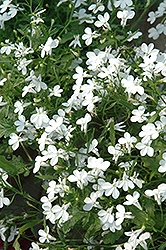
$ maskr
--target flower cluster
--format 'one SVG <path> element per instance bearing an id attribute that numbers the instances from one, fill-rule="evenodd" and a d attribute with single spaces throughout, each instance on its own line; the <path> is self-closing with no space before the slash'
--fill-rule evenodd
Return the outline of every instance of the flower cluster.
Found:
<path id="1" fill-rule="evenodd" d="M 13 246 L 18 250 L 20 237 L 30 227 L 37 237 L 37 241 L 30 242 L 29 250 L 53 249 L 65 246 L 69 249 L 84 243 L 88 250 L 97 247 L 103 250 L 105 246 L 117 250 L 150 249 L 166 243 L 161 244 L 161 235 L 165 238 L 165 216 L 166 184 L 163 177 L 166 171 L 166 100 L 165 89 L 166 75 L 165 66 L 166 54 L 154 48 L 154 44 L 139 43 L 139 37 L 143 34 L 138 30 L 129 30 L 127 23 L 137 15 L 136 0 L 110 0 L 106 1 L 96 0 L 91 3 L 85 0 L 61 0 L 55 5 L 53 0 L 48 5 L 40 7 L 36 6 L 34 13 L 30 0 L 30 7 L 31 13 L 25 19 L 26 25 L 23 29 L 18 19 L 30 9 L 16 7 L 21 12 L 16 17 L 21 38 L 15 33 L 17 40 L 5 37 L 0 49 L 0 58 L 7 63 L 2 65 L 0 85 L 1 96 L 0 103 L 0 135 L 1 139 L 0 150 L 0 218 L 0 236 L 3 242 L 13 242 Z M 35 179 L 34 187 L 42 191 L 38 197 L 24 186 L 24 179 L 32 177 Z M 159 5 L 157 12 L 149 13 L 149 20 L 152 24 L 156 17 L 162 16 L 165 12 L 164 2 Z M 21 195 L 24 199 L 25 208 L 21 208 L 20 216 L 17 211 L 11 215 L 11 210 L 17 209 L 17 198 Z M 14 8 L 10 1 L 5 0 L 1 6 L 1 13 L 5 12 L 7 8 Z M 56 13 L 57 18 L 51 20 L 52 12 Z M 75 239 L 70 241 L 77 232 L 81 232 Z M 135 39 L 135 46 L 130 42 Z M 148 5 L 143 7 L 148 10 Z"/>

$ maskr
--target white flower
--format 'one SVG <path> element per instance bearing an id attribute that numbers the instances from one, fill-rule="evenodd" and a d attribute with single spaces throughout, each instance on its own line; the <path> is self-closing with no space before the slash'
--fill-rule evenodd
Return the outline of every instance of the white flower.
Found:
<path id="1" fill-rule="evenodd" d="M 92 38 L 96 38 L 100 36 L 100 34 L 96 34 L 98 33 L 96 31 L 92 32 L 91 28 L 87 27 L 85 30 L 85 33 L 82 37 L 83 40 L 85 40 L 85 43 L 88 47 L 92 42 Z"/>
<path id="2" fill-rule="evenodd" d="M 87 126 L 88 122 L 92 121 L 91 120 L 91 117 L 89 113 L 87 113 L 84 118 L 81 118 L 76 121 L 77 126 L 78 125 L 81 125 L 81 131 L 84 131 L 86 134 L 87 130 Z"/>
<path id="3" fill-rule="evenodd" d="M 7 78 L 2 78 L 4 79 L 0 80 L 0 86 L 3 86 L 5 81 L 7 81 Z"/>
<path id="4" fill-rule="evenodd" d="M 158 169 L 159 172 L 162 173 L 166 172 L 166 153 L 163 153 L 162 158 L 164 159 L 160 160 L 159 165 L 160 163 L 160 165 Z"/>
<path id="5" fill-rule="evenodd" d="M 61 97 L 61 92 L 63 92 L 63 90 L 59 88 L 61 87 L 59 85 L 55 85 L 53 89 L 53 90 L 49 88 L 50 94 L 47 96 L 50 97 L 52 96 Z"/>
<path id="6" fill-rule="evenodd" d="M 47 85 L 43 82 L 42 83 L 41 75 L 40 73 L 38 77 L 35 76 L 32 80 L 31 83 L 33 83 L 34 86 L 36 91 L 39 92 L 40 92 L 41 89 L 46 90 L 47 89 Z"/>
<path id="7" fill-rule="evenodd" d="M 116 144 L 114 148 L 114 146 L 109 146 L 108 148 L 108 152 L 111 154 L 113 154 L 113 158 L 111 159 L 115 160 L 116 163 L 117 161 L 119 157 L 119 156 L 123 156 L 124 154 L 121 148 L 121 145 L 120 144 Z"/>
<path id="8" fill-rule="evenodd" d="M 122 204 L 127 205 L 135 205 L 138 209 L 142 210 L 142 208 L 138 201 L 138 199 L 140 196 L 140 194 L 136 191 L 134 191 L 133 196 L 131 195 L 127 195 L 126 197 L 127 201 Z"/>
<path id="9" fill-rule="evenodd" d="M 140 244 L 145 250 L 149 249 L 147 247 L 147 244 L 145 240 L 149 238 L 150 238 L 150 233 L 148 232 L 144 232 L 146 233 L 141 234 L 138 240 L 137 239 L 137 244 Z"/>
<path id="10" fill-rule="evenodd" d="M 63 158 L 63 156 L 61 150 L 61 149 L 56 150 L 58 149 L 53 145 L 49 145 L 47 150 L 42 151 L 44 161 L 48 160 L 46 159 L 51 159 L 50 162 L 51 166 L 55 166 L 53 165 L 57 164 L 58 160 L 59 157 Z"/>
<path id="11" fill-rule="evenodd" d="M 19 64 L 17 67 L 17 68 L 20 72 L 21 70 L 23 75 L 24 75 L 27 73 L 27 69 L 26 66 L 30 64 L 32 61 L 32 59 L 28 60 L 26 58 L 20 59 L 20 61 L 19 62 L 18 60 Z"/>
<path id="12" fill-rule="evenodd" d="M 29 250 L 43 250 L 40 248 L 39 247 L 36 243 L 32 242 L 31 244 L 31 248 L 30 246 Z"/>
<path id="13" fill-rule="evenodd" d="M 110 224 L 114 222 L 114 214 L 112 213 L 113 209 L 113 207 L 110 207 L 112 208 L 108 208 L 105 212 L 105 210 L 100 210 L 98 213 L 98 215 L 102 225 L 108 224 L 106 223 L 109 223 Z M 105 226 L 102 226 L 104 227 L 101 229 L 105 230 L 103 228 L 105 228 Z"/>
<path id="14" fill-rule="evenodd" d="M 122 128 L 126 127 L 126 125 L 121 125 L 125 123 L 123 122 L 119 122 L 121 123 L 117 123 L 114 125 L 114 129 L 121 132 L 125 132 L 126 131 Z"/>
<path id="15" fill-rule="evenodd" d="M 127 32 L 127 33 L 129 36 L 130 37 L 126 40 L 130 42 L 131 41 L 134 39 L 135 39 L 139 38 L 142 34 L 143 33 L 139 31 L 134 34 L 133 35 L 131 31 Z"/>
<path id="16" fill-rule="evenodd" d="M 43 242 L 49 243 L 51 239 L 52 240 L 57 240 L 49 234 L 49 228 L 50 227 L 46 226 L 46 230 L 44 230 L 40 229 L 38 232 L 39 236 L 40 235 L 39 240 L 41 243 L 45 243 Z"/>
<path id="17" fill-rule="evenodd" d="M 67 0 L 60 0 L 57 5 L 58 8 L 62 3 L 69 1 Z"/>
<path id="18" fill-rule="evenodd" d="M 55 215 L 55 220 L 56 220 L 60 219 L 59 224 L 66 222 L 70 217 L 67 211 L 66 211 L 70 205 L 70 203 L 66 203 L 68 204 L 63 204 L 61 208 L 59 205 L 52 206 L 54 207 L 52 209 Z"/>
<path id="19" fill-rule="evenodd" d="M 94 19 L 96 18 L 91 15 L 92 14 L 87 14 L 85 9 L 83 8 L 82 8 L 78 10 L 80 11 L 78 12 L 74 11 L 73 17 L 76 17 L 80 20 L 79 23 L 80 24 L 84 23 L 82 22 L 93 23 L 93 19 Z"/>
<path id="20" fill-rule="evenodd" d="M 110 162 L 108 161 L 104 161 L 103 158 L 99 158 L 97 159 L 94 157 L 89 157 L 88 159 L 88 163 L 87 167 L 90 168 L 97 170 L 98 169 L 102 171 L 106 171 L 109 166 L 110 166 Z"/>
<path id="21" fill-rule="evenodd" d="M 126 80 L 125 77 L 123 80 L 122 78 L 121 84 L 122 82 L 122 86 L 126 88 L 125 92 L 128 92 L 129 96 L 129 98 L 131 93 L 134 94 L 137 92 L 141 95 L 144 93 L 144 89 L 141 85 L 141 81 L 143 80 L 139 79 L 138 80 L 138 76 L 135 80 L 134 77 L 131 75 L 129 75 Z"/>
<path id="22" fill-rule="evenodd" d="M 31 114 L 30 120 L 35 126 L 37 129 L 42 128 L 49 122 L 49 119 L 47 115 L 46 116 L 46 111 L 43 111 L 43 107 L 37 108 L 36 106 L 36 109 L 37 113 L 32 115 Z"/>
<path id="23" fill-rule="evenodd" d="M 6 239 L 6 238 L 4 234 L 5 232 L 8 228 L 4 226 L 2 222 L 0 222 L 0 236 L 3 242 L 4 241 L 5 243 Z"/>
<path id="24" fill-rule="evenodd" d="M 152 39 L 157 40 L 160 34 L 162 33 L 163 27 L 161 23 L 160 23 L 158 24 L 157 24 L 156 28 L 153 27 L 148 30 L 149 34 L 148 37 L 150 38 L 154 38 Z"/>
<path id="25" fill-rule="evenodd" d="M 125 218 L 129 218 L 131 219 L 135 218 L 133 217 L 131 212 L 125 212 L 125 207 L 122 205 L 118 204 L 116 207 L 117 210 L 116 215 L 117 220 L 116 221 L 117 225 L 123 224 L 121 223 L 123 222 Z"/>
<path id="26" fill-rule="evenodd" d="M 148 14 L 149 17 L 148 17 L 147 21 L 151 23 L 149 24 L 153 24 L 155 22 L 156 18 L 156 13 L 154 11 L 150 11 Z"/>
<path id="27" fill-rule="evenodd" d="M 151 157 L 152 157 L 154 153 L 154 149 L 151 147 L 150 146 L 152 142 L 152 140 L 146 141 L 145 142 L 144 138 L 140 141 L 142 142 L 138 142 L 135 146 L 137 149 L 141 150 L 140 152 L 141 156 L 145 156 L 146 154 Z"/>
<path id="28" fill-rule="evenodd" d="M 108 182 L 103 182 L 105 183 L 101 184 L 101 188 L 105 191 L 105 195 L 108 196 L 112 195 L 113 198 L 116 199 L 119 197 L 120 193 L 118 189 L 119 185 L 119 181 L 116 181 L 116 179 L 114 179 L 112 184 Z"/>
<path id="29" fill-rule="evenodd" d="M 133 148 L 133 143 L 136 143 L 137 141 L 137 139 L 133 136 L 132 136 L 127 132 L 124 133 L 124 138 L 120 138 L 118 141 L 121 145 L 125 145 L 126 148 L 128 153 L 130 154 L 131 152 L 131 148 Z"/>
<path id="30" fill-rule="evenodd" d="M 98 197 L 98 192 L 94 193 L 96 192 L 92 192 L 90 195 L 90 198 L 88 197 L 85 198 L 84 202 L 87 203 L 83 206 L 83 210 L 88 211 L 89 211 L 94 207 L 100 208 L 102 207 L 98 204 L 100 203 L 96 201 L 99 196 Z"/>
<path id="31" fill-rule="evenodd" d="M 4 207 L 2 206 L 4 205 L 8 206 L 10 204 L 10 200 L 8 198 L 4 197 L 4 192 L 3 187 L 0 192 L 0 208 Z"/>
<path id="32" fill-rule="evenodd" d="M 104 26 L 106 28 L 110 30 L 111 29 L 109 24 L 108 21 L 110 17 L 109 13 L 107 12 L 103 15 L 105 16 L 99 15 L 98 16 L 99 21 L 96 21 L 94 24 L 95 26 L 99 28 L 100 27 Z"/>
<path id="33" fill-rule="evenodd" d="M 47 129 L 45 129 L 47 133 L 50 133 L 54 131 L 58 133 L 59 131 L 60 133 L 60 126 L 61 126 L 63 122 L 63 118 L 61 117 L 57 117 L 56 121 L 53 119 L 52 118 L 49 122 L 49 125 L 45 128 Z"/>
<path id="34" fill-rule="evenodd" d="M 75 4 L 75 8 L 81 7 L 80 6 L 81 4 L 86 5 L 87 5 L 86 0 L 75 0 L 77 1 L 73 0 L 71 1 Z"/>
<path id="35" fill-rule="evenodd" d="M 13 226 L 10 228 L 10 234 L 7 240 L 9 242 L 13 241 L 14 238 L 16 234 L 17 236 L 19 232 L 19 229 Z"/>
<path id="36" fill-rule="evenodd" d="M 0 12 L 1 14 L 5 12 L 6 11 L 9 6 L 10 8 L 10 2 L 11 4 L 12 0 L 7 0 L 3 1 L 3 2 L 0 6 L 1 11 Z"/>
<path id="37" fill-rule="evenodd" d="M 147 118 L 148 114 L 144 114 L 145 110 L 145 107 L 143 106 L 139 106 L 138 109 L 134 109 L 132 112 L 133 116 L 130 118 L 131 122 L 137 122 L 142 123 L 142 122 L 147 120 Z"/>
<path id="38" fill-rule="evenodd" d="M 83 78 L 89 76 L 86 72 L 83 72 L 83 68 L 79 66 L 78 67 L 77 65 L 76 70 L 77 73 L 73 75 L 73 79 L 76 79 L 76 84 L 80 86 L 83 81 Z M 72 89 L 75 90 L 75 88 Z"/>
<path id="39" fill-rule="evenodd" d="M 103 4 L 102 6 L 101 0 L 97 0 L 95 4 L 91 4 L 88 9 L 89 10 L 90 10 L 95 14 L 99 11 L 103 12 L 105 8 Z"/>
<path id="40" fill-rule="evenodd" d="M 139 134 L 140 137 L 143 137 L 144 141 L 145 142 L 149 141 L 151 139 L 155 139 L 159 136 L 159 132 L 153 123 L 149 123 L 147 124 L 142 126 L 142 130 Z"/>
<path id="41" fill-rule="evenodd" d="M 157 189 L 150 190 L 146 190 L 145 193 L 146 195 L 150 197 L 153 196 L 155 197 L 153 198 L 157 201 L 158 205 L 162 205 L 161 204 L 166 198 L 166 184 L 164 183 L 163 183 L 159 185 Z"/>
<path id="42" fill-rule="evenodd" d="M 45 147 L 45 145 L 53 144 L 53 142 L 49 137 L 48 139 L 48 135 L 45 131 L 41 136 L 38 141 L 40 151 L 43 151 Z"/>
<path id="43" fill-rule="evenodd" d="M 73 173 L 73 175 L 70 175 L 67 179 L 71 182 L 77 182 L 77 186 L 81 189 L 83 189 L 83 186 L 87 186 L 88 184 L 87 177 L 87 173 L 83 168 L 83 170 L 79 172 L 78 170 L 74 170 Z"/>
<path id="44" fill-rule="evenodd" d="M 26 107 L 30 105 L 32 103 L 28 102 L 30 103 L 24 103 L 21 99 L 20 101 L 16 101 L 14 105 L 15 109 L 14 112 L 17 113 L 19 114 L 17 115 L 21 115 L 23 113 L 24 107 Z"/>
<path id="45" fill-rule="evenodd" d="M 9 142 L 8 140 L 9 145 L 12 145 L 12 149 L 15 150 L 19 147 L 19 142 L 23 141 L 25 140 L 16 134 L 15 133 L 11 133 L 10 136 Z"/>
<path id="46" fill-rule="evenodd" d="M 121 20 L 121 24 L 123 28 L 126 24 L 128 19 L 132 19 L 134 17 L 135 13 L 135 12 L 130 9 L 126 10 L 126 9 L 122 11 L 118 11 L 117 14 L 117 18 L 120 18 Z"/>
<path id="47" fill-rule="evenodd" d="M 140 188 L 142 188 L 142 181 L 137 178 L 139 176 L 139 172 L 138 174 L 135 170 L 133 176 L 130 177 L 130 178 L 134 184 L 135 184 Z"/>
<path id="48" fill-rule="evenodd" d="M 0 106 L 3 106 L 7 104 L 7 102 L 2 102 L 3 96 L 0 96 Z"/>
<path id="49" fill-rule="evenodd" d="M 96 148 L 98 144 L 98 141 L 95 139 L 93 139 L 90 145 L 89 144 L 89 148 L 86 142 L 85 146 L 88 147 L 88 153 L 92 152 L 98 156 L 99 157 L 98 149 Z"/>
<path id="50" fill-rule="evenodd" d="M 29 93 L 33 93 L 36 94 L 36 91 L 33 89 L 34 85 L 35 84 L 31 83 L 27 86 L 24 86 L 22 94 L 22 98 L 23 97 L 29 92 Z"/>
<path id="51" fill-rule="evenodd" d="M 123 187 L 124 192 L 125 191 L 128 191 L 128 188 L 133 189 L 134 188 L 134 184 L 129 178 L 129 177 L 126 172 L 124 172 L 123 177 L 123 179 L 119 181 L 119 188 Z"/>
<path id="52" fill-rule="evenodd" d="M 47 54 L 51 55 L 52 51 L 52 49 L 57 47 L 59 44 L 59 40 L 57 39 L 54 40 L 50 37 L 49 37 L 45 45 L 44 46 L 42 45 L 41 57 L 44 58 L 46 52 L 46 55 L 49 55 Z"/>
<path id="53" fill-rule="evenodd" d="M 35 158 L 35 166 L 33 170 L 33 173 L 35 173 L 39 171 L 41 165 L 42 166 L 50 166 L 48 164 L 43 161 L 45 160 L 44 157 L 38 156 Z"/>
<path id="54" fill-rule="evenodd" d="M 132 5 L 133 4 L 132 0 L 114 0 L 114 2 L 113 2 L 115 7 L 118 8 L 116 7 L 121 7 L 119 8 L 124 9 Z"/>
<path id="55" fill-rule="evenodd" d="M 17 132 L 20 132 L 24 130 L 24 127 L 27 123 L 25 119 L 25 116 L 21 115 L 17 118 L 20 120 L 15 121 L 14 124 L 19 127 L 16 128 Z"/>
<path id="56" fill-rule="evenodd" d="M 94 103 L 101 101 L 101 98 L 97 96 L 95 96 L 94 97 L 93 92 L 88 93 L 85 97 L 85 98 L 82 103 L 83 106 L 87 106 L 87 109 L 89 112 L 93 112 L 91 111 L 93 110 L 95 106 Z"/>
<path id="57" fill-rule="evenodd" d="M 69 47 L 74 46 L 74 48 L 78 45 L 80 48 L 81 46 L 81 44 L 79 40 L 79 35 L 74 35 L 74 39 L 69 45 Z"/>

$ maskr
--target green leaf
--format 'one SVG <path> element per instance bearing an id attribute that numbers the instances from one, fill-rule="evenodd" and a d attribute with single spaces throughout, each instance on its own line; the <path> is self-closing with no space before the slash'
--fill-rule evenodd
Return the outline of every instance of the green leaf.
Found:
<path id="1" fill-rule="evenodd" d="M 17 172 L 17 167 L 10 162 L 12 161 L 8 161 L 5 157 L 5 156 L 0 155 L 0 168 L 1 168 L 7 172 L 14 173 L 12 172 Z"/>
<path id="2" fill-rule="evenodd" d="M 115 233 L 112 232 L 108 232 L 110 233 L 105 234 L 103 240 L 104 244 L 111 244 L 109 243 L 114 244 L 114 242 L 120 238 L 123 234 L 123 230 L 122 228 L 119 232 L 119 230 L 114 232 Z"/>
<path id="3" fill-rule="evenodd" d="M 0 138 L 4 136 L 6 139 L 11 133 L 15 132 L 15 129 L 13 125 L 13 121 L 5 119 L 2 119 L 0 122 Z"/>
<path id="4" fill-rule="evenodd" d="M 36 177 L 43 180 L 55 180 L 58 178 L 56 176 L 52 175 L 35 175 L 35 177 Z"/>
<path id="5" fill-rule="evenodd" d="M 162 243 L 161 246 L 157 249 L 160 250 L 165 250 L 166 248 L 166 242 Z"/>
<path id="6" fill-rule="evenodd" d="M 147 156 L 143 157 L 142 160 L 144 162 L 144 166 L 150 170 L 151 172 L 149 179 L 150 181 L 153 177 L 154 176 L 158 174 L 159 162 L 161 159 L 161 155 L 159 155 L 157 156 L 152 158 Z"/>
<path id="7" fill-rule="evenodd" d="M 154 220 L 150 217 L 148 215 L 145 211 L 140 210 L 136 207 L 134 206 L 130 206 L 130 211 L 131 211 L 133 216 L 134 216 L 133 222 L 138 226 L 141 227 L 139 226 L 146 225 L 148 227 L 150 226 L 151 227 L 155 225 L 155 224 Z"/>
<path id="8" fill-rule="evenodd" d="M 20 237 L 21 234 L 28 229 L 41 223 L 41 220 L 37 219 L 39 220 L 34 220 L 25 224 L 21 227 L 19 229 L 19 233 L 13 244 L 13 246 L 15 249 L 16 250 L 21 250 L 20 247 L 20 245 L 18 241 Z"/>
<path id="9" fill-rule="evenodd" d="M 146 211 L 149 215 L 150 217 L 154 217 L 154 213 L 155 209 L 154 203 L 151 199 L 147 198 L 146 201 L 145 207 Z"/>
<path id="10" fill-rule="evenodd" d="M 110 123 L 109 128 L 109 133 L 110 131 L 109 138 L 111 142 L 111 145 L 114 146 L 115 146 L 115 131 L 114 127 L 114 123 L 113 119 Z"/>
<path id="11" fill-rule="evenodd" d="M 89 239 L 91 237 L 96 234 L 100 229 L 101 231 L 102 226 L 99 219 L 97 218 L 93 218 L 93 222 L 89 227 L 85 235 L 85 238 Z"/>
<path id="12" fill-rule="evenodd" d="M 83 212 L 79 212 L 75 214 L 74 213 L 73 217 L 63 224 L 63 228 L 64 234 L 65 234 L 71 230 L 78 221 L 82 219 L 85 215 L 85 213 Z"/>
<path id="13" fill-rule="evenodd" d="M 148 122 L 151 123 L 153 123 L 158 117 L 161 110 L 159 110 L 152 116 L 151 117 Z"/>

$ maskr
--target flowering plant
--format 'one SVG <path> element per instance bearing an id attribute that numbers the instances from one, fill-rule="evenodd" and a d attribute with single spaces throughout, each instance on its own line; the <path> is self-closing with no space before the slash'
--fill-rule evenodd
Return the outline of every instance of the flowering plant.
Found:
<path id="1" fill-rule="evenodd" d="M 1 63 L 0 96 L 0 221 L 0 235 L 4 249 L 27 249 L 31 250 L 52 249 L 113 249 L 117 250 L 150 249 L 165 249 L 166 227 L 166 183 L 164 178 L 166 170 L 166 98 L 165 91 L 166 73 L 165 68 L 166 54 L 155 48 L 154 44 L 142 42 L 142 32 L 136 26 L 155 1 L 119 0 L 86 0 L 34 1 L 29 0 L 25 1 L 3 0 L 0 6 L 1 41 L 0 56 Z M 161 22 L 154 28 L 149 28 L 149 37 L 158 38 L 161 33 L 165 33 L 165 17 L 166 1 L 162 1 L 155 12 L 149 12 L 148 20 L 152 25 L 158 17 L 163 17 Z M 29 239 L 29 245 L 25 247 L 21 242 L 21 237 Z M 142 9 L 142 16 L 135 15 Z M 30 231 L 30 236 L 25 232 Z"/>

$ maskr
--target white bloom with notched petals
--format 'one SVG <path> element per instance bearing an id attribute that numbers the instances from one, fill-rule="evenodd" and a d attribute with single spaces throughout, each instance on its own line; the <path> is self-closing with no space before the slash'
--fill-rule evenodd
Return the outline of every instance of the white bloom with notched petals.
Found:
<path id="1" fill-rule="evenodd" d="M 121 24 L 123 28 L 126 24 L 128 19 L 132 19 L 134 17 L 135 13 L 132 9 L 125 9 L 123 10 L 121 12 L 121 10 L 117 12 L 117 18 L 121 19 Z"/>
<path id="2" fill-rule="evenodd" d="M 133 143 L 136 143 L 137 141 L 137 139 L 133 136 L 132 136 L 127 132 L 125 132 L 124 135 L 125 136 L 121 138 L 117 141 L 122 145 L 125 145 L 126 149 L 128 153 L 131 153 L 131 148 L 133 148 Z"/>
<path id="3" fill-rule="evenodd" d="M 125 218 L 133 219 L 135 217 L 133 217 L 131 212 L 125 212 L 125 207 L 123 205 L 119 204 L 116 206 L 117 211 L 116 214 L 117 221 L 116 219 L 117 226 L 118 225 L 122 224 L 122 222 L 123 222 Z"/>
<path id="4" fill-rule="evenodd" d="M 41 243 L 45 243 L 44 242 L 48 243 L 51 241 L 49 240 L 54 240 L 55 242 L 56 238 L 52 237 L 49 233 L 49 228 L 50 227 L 46 226 L 46 230 L 39 229 L 41 230 L 38 231 L 39 237 L 40 235 L 39 240 Z"/>
<path id="5" fill-rule="evenodd" d="M 136 191 L 134 191 L 133 196 L 129 194 L 129 195 L 126 196 L 127 201 L 122 204 L 127 205 L 133 205 L 137 207 L 138 209 L 142 210 L 142 208 L 138 201 L 138 200 L 140 196 L 140 194 Z"/>
<path id="6" fill-rule="evenodd" d="M 11 133 L 10 136 L 9 142 L 8 140 L 9 145 L 12 145 L 12 149 L 15 150 L 19 147 L 19 142 L 21 142 L 25 140 L 26 139 L 21 138 L 21 137 L 14 133 Z"/>
<path id="7" fill-rule="evenodd" d="M 119 7 L 122 9 L 123 9 L 127 8 L 133 4 L 132 0 L 117 0 L 113 1 L 114 5 L 116 8 Z"/>
<path id="8" fill-rule="evenodd" d="M 109 166 L 110 166 L 110 162 L 108 161 L 104 161 L 103 158 L 99 158 L 97 159 L 94 157 L 89 157 L 88 159 L 88 163 L 87 167 L 92 169 L 96 169 L 96 170 L 98 169 L 102 171 L 106 171 Z"/>
<path id="9" fill-rule="evenodd" d="M 29 250 L 43 250 L 40 248 L 39 247 L 36 243 L 32 242 L 31 244 L 31 248 L 30 246 Z"/>
<path id="10" fill-rule="evenodd" d="M 57 39 L 54 40 L 50 37 L 49 37 L 45 45 L 43 45 L 45 46 L 41 45 L 42 50 L 41 53 L 41 57 L 44 58 L 45 54 L 48 55 L 48 54 L 51 55 L 52 53 L 52 49 L 57 47 L 59 44 L 59 40 Z"/>
<path id="11" fill-rule="evenodd" d="M 79 39 L 79 35 L 74 35 L 74 39 L 69 45 L 69 47 L 73 46 L 75 49 L 77 45 L 80 47 L 81 47 L 81 44 Z"/>
<path id="12" fill-rule="evenodd" d="M 114 146 L 116 147 L 112 146 L 109 146 L 108 148 L 108 152 L 111 154 L 113 154 L 113 158 L 112 158 L 115 162 L 116 163 L 119 157 L 119 156 L 123 156 L 124 154 L 124 153 L 121 147 L 121 143 L 120 145 L 119 143 Z"/>
<path id="13" fill-rule="evenodd" d="M 96 31 L 92 32 L 91 28 L 87 27 L 85 30 L 85 33 L 82 37 L 83 40 L 85 40 L 85 43 L 88 47 L 92 42 L 92 38 L 96 38 L 100 36 L 100 34 L 96 34 L 98 33 Z"/>
<path id="14" fill-rule="evenodd" d="M 160 160 L 159 165 L 160 163 L 160 165 L 158 169 L 159 172 L 162 173 L 166 172 L 166 153 L 163 153 L 162 158 L 164 159 Z"/>
<path id="15" fill-rule="evenodd" d="M 120 193 L 118 189 L 119 185 L 119 180 L 118 182 L 115 178 L 113 181 L 113 183 L 105 182 L 101 184 L 101 188 L 105 191 L 105 195 L 108 196 L 112 195 L 113 198 L 116 199 L 119 197 Z"/>
<path id="16" fill-rule="evenodd" d="M 70 175 L 68 178 L 69 181 L 72 182 L 77 182 L 77 186 L 81 189 L 83 189 L 83 187 L 88 185 L 87 177 L 87 173 L 84 169 L 81 171 L 75 170 L 73 171 L 73 175 Z"/>
<path id="17" fill-rule="evenodd" d="M 96 3 L 90 5 L 88 9 L 89 10 L 93 12 L 95 14 L 99 11 L 103 12 L 105 8 L 103 4 L 102 5 L 101 0 L 97 0 Z"/>
<path id="18" fill-rule="evenodd" d="M 90 211 L 93 207 L 102 208 L 99 204 L 100 203 L 96 201 L 98 197 L 99 197 L 98 192 L 93 192 L 90 194 L 90 198 L 88 197 L 85 198 L 84 202 L 87 203 L 83 206 L 83 210 L 88 211 Z"/>
<path id="19" fill-rule="evenodd" d="M 53 89 L 53 91 L 50 87 L 49 90 L 50 94 L 47 96 L 50 97 L 52 96 L 61 97 L 61 92 L 63 92 L 63 90 L 59 88 L 61 87 L 59 85 L 55 85 Z"/>
<path id="20" fill-rule="evenodd" d="M 46 111 L 43 110 L 43 107 L 37 108 L 36 106 L 36 112 L 38 113 L 34 113 L 36 114 L 31 115 L 30 120 L 34 125 L 37 129 L 42 128 L 49 122 L 49 119 L 47 115 L 46 116 Z"/>
<path id="21" fill-rule="evenodd" d="M 86 134 L 87 130 L 87 125 L 89 121 L 90 123 L 91 119 L 91 115 L 88 113 L 87 113 L 84 118 L 81 118 L 76 121 L 77 126 L 78 125 L 81 125 L 81 131 L 84 131 Z"/>
<path id="22" fill-rule="evenodd" d="M 4 197 L 4 189 L 2 188 L 0 192 L 0 208 L 4 207 L 2 206 L 4 205 L 8 206 L 10 204 L 10 200 L 8 198 Z"/>
<path id="23" fill-rule="evenodd" d="M 2 102 L 3 96 L 0 96 L 0 106 L 3 106 L 7 104 L 7 102 Z"/>
<path id="24" fill-rule="evenodd" d="M 100 19 L 93 24 L 97 27 L 98 27 L 98 28 L 103 26 L 105 28 L 110 30 L 111 29 L 109 24 L 108 21 L 110 17 L 109 13 L 107 12 L 103 15 L 105 16 L 100 15 L 102 14 L 98 15 L 98 19 Z"/>

